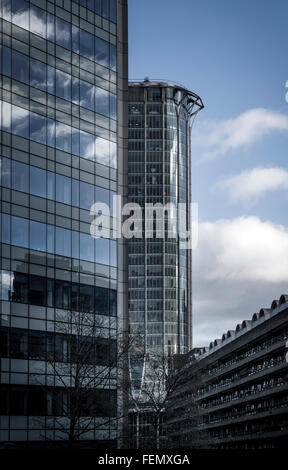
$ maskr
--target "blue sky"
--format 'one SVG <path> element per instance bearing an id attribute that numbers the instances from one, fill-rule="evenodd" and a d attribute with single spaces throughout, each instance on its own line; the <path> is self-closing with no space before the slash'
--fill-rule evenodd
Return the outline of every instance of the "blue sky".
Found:
<path id="1" fill-rule="evenodd" d="M 167 79 L 179 82 L 202 97 L 205 108 L 196 118 L 192 135 L 193 201 L 199 203 L 199 242 L 194 254 L 194 345 L 204 344 L 219 336 L 229 328 L 233 329 L 239 321 L 250 317 L 263 306 L 269 306 L 272 300 L 288 290 L 288 170 L 287 159 L 288 137 L 288 104 L 285 99 L 288 76 L 288 30 L 287 26 L 288 4 L 287 0 L 200 0 L 155 0 L 129 0 L 129 75 L 132 80 L 147 76 L 151 79 Z"/>

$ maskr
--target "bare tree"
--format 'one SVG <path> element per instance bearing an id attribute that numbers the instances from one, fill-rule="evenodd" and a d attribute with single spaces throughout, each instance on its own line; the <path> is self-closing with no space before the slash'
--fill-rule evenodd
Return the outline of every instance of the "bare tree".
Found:
<path id="1" fill-rule="evenodd" d="M 106 399 L 111 390 L 117 393 L 119 368 L 128 363 L 126 359 L 132 340 L 128 335 L 117 335 L 117 342 L 115 336 L 111 339 L 109 331 L 109 318 L 105 319 L 94 314 L 69 311 L 58 315 L 55 324 L 55 331 L 61 338 L 62 351 L 59 358 L 55 346 L 48 356 L 47 360 L 51 375 L 54 379 L 54 387 L 44 386 L 46 393 L 52 393 L 52 413 L 51 428 L 58 430 L 55 439 L 67 442 L 69 447 L 73 447 L 92 432 L 112 426 L 116 427 L 118 421 L 121 417 L 116 405 L 116 400 L 112 402 Z M 108 325 L 104 324 L 107 319 Z"/>
<path id="2" fill-rule="evenodd" d="M 166 355 L 160 354 L 149 354 L 146 358 L 145 378 L 141 388 L 141 393 L 135 395 L 131 386 L 131 396 L 130 401 L 135 414 L 136 419 L 134 438 L 137 442 L 136 447 L 141 447 L 141 433 L 142 435 L 142 445 L 146 448 L 153 448 L 160 449 L 177 447 L 181 447 L 184 443 L 189 448 L 209 447 L 209 438 L 201 428 L 201 413 L 195 397 L 201 384 L 201 378 L 195 375 L 189 385 L 189 398 L 187 401 L 187 378 L 185 368 L 179 367 L 177 369 L 172 369 L 172 359 Z M 144 429 L 149 429 L 145 436 L 141 432 L 141 420 Z"/>

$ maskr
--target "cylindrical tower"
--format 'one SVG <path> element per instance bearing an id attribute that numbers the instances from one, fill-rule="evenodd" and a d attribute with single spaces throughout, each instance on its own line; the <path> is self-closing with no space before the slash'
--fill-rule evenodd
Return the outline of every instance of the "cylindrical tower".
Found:
<path id="1" fill-rule="evenodd" d="M 147 79 L 142 82 L 129 82 L 129 106 L 128 123 L 129 129 L 128 173 L 129 177 L 129 202 L 138 203 L 143 209 L 148 204 L 173 204 L 177 210 L 172 217 L 180 218 L 179 203 L 186 204 L 180 209 L 186 211 L 186 227 L 190 230 L 191 174 L 190 147 L 191 119 L 203 106 L 201 98 L 183 87 L 171 83 L 151 81 Z M 144 354 L 131 355 L 131 371 L 134 388 L 140 390 L 145 368 L 145 355 L 151 351 L 166 355 L 188 352 L 192 345 L 191 261 L 191 249 L 181 249 L 179 237 L 169 238 L 167 232 L 167 220 L 165 220 L 165 238 L 158 238 L 156 233 L 151 237 L 133 238 L 129 241 L 129 313 L 131 333 L 142 334 Z M 143 232 L 149 222 L 145 215 Z"/>

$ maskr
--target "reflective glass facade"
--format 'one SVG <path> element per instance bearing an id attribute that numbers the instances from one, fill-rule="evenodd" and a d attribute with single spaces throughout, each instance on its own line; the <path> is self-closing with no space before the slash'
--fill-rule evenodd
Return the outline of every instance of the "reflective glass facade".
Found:
<path id="1" fill-rule="evenodd" d="M 186 204 L 184 216 L 188 230 L 190 226 L 189 205 L 191 201 L 190 155 L 190 121 L 194 104 L 197 97 L 185 89 L 166 83 L 154 83 L 147 80 L 142 83 L 129 83 L 129 112 L 128 116 L 129 136 L 129 201 L 138 203 L 143 209 L 146 204 L 174 204 L 177 209 L 173 217 L 179 220 L 178 203 Z M 165 238 L 157 238 L 156 231 L 145 238 L 134 238 L 129 241 L 129 315 L 131 332 L 143 335 L 143 353 L 155 352 L 166 355 L 187 352 L 191 346 L 191 251 L 181 248 L 179 238 L 169 238 L 167 224 L 165 224 Z M 131 372 L 135 389 L 140 389 L 145 369 L 142 358 L 131 356 Z M 150 221 L 145 219 L 144 228 Z"/>
<path id="2" fill-rule="evenodd" d="M 54 381 L 46 361 L 52 350 L 60 361 L 73 360 L 66 337 L 58 331 L 56 316 L 72 311 L 97 316 L 101 329 L 94 340 L 98 365 L 107 364 L 116 351 L 118 305 L 122 316 L 123 304 L 117 287 L 122 278 L 122 267 L 119 278 L 118 255 L 122 256 L 123 244 L 109 238 L 93 239 L 90 234 L 90 227 L 93 217 L 89 211 L 94 202 L 104 202 L 112 208 L 113 196 L 122 191 L 123 158 L 122 115 L 118 109 L 127 75 L 125 58 L 120 45 L 125 41 L 127 22 L 125 0 L 32 0 L 2 0 L 1 5 L 0 67 L 1 201 L 1 287 L 0 291 L 1 319 L 1 396 L 0 441 L 33 442 L 44 440 L 57 440 L 57 416 L 61 417 L 61 407 L 65 400 L 65 390 Z M 93 418 L 106 417 L 104 427 L 94 426 L 82 439 L 99 440 L 109 445 L 116 445 L 116 423 L 109 420 L 117 415 L 116 384 L 115 374 L 111 373 L 107 386 L 96 391 Z"/>

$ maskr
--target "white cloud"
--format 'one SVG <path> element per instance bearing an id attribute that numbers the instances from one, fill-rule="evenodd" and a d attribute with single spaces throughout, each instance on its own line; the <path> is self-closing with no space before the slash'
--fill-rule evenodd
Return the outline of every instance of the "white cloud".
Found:
<path id="1" fill-rule="evenodd" d="M 195 262 L 199 261 L 198 266 L 202 275 L 207 279 L 218 280 L 222 278 L 268 281 L 276 282 L 288 279 L 288 231 L 286 227 L 268 222 L 263 222 L 257 217 L 241 217 L 231 220 L 219 220 L 215 222 L 205 222 L 199 224 L 199 242 L 194 254 Z"/>
<path id="2" fill-rule="evenodd" d="M 193 145 L 202 148 L 204 158 L 213 158 L 222 155 L 239 148 L 251 145 L 260 140 L 265 136 L 276 131 L 288 131 L 288 116 L 279 112 L 262 108 L 256 108 L 247 111 L 234 118 L 224 120 L 217 122 L 204 121 L 199 123 L 195 128 L 193 132 Z"/>
<path id="3" fill-rule="evenodd" d="M 257 217 L 241 217 L 230 220 L 219 220 L 215 222 L 205 222 L 199 224 L 199 241 L 197 249 L 193 253 L 193 297 L 194 345 L 206 345 L 217 337 L 221 337 L 228 329 L 235 329 L 237 323 L 245 319 L 250 319 L 255 311 L 259 311 L 261 307 L 269 307 L 273 299 L 288 291 L 288 229 L 280 225 L 262 221 Z"/>
<path id="4" fill-rule="evenodd" d="M 263 193 L 284 189 L 288 189 L 288 171 L 283 168 L 276 167 L 268 168 L 257 167 L 253 169 L 244 171 L 225 180 L 219 182 L 216 186 L 228 191 L 229 196 L 232 202 L 242 201 L 242 202 L 254 200 L 265 194 Z"/>

